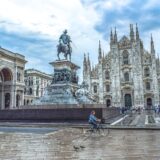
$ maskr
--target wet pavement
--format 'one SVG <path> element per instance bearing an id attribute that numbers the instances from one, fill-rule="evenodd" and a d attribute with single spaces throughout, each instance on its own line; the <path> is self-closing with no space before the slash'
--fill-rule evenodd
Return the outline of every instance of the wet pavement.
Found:
<path id="1" fill-rule="evenodd" d="M 140 160 L 160 160 L 160 131 L 156 130 L 109 130 L 109 133 L 106 129 L 105 132 L 109 134 L 101 135 L 96 133 L 89 136 L 81 129 L 66 128 L 68 129 L 61 129 L 57 131 L 52 132 L 35 134 L 35 133 L 19 133 L 0 132 L 0 160 L 80 160 Z"/>
<path id="2" fill-rule="evenodd" d="M 109 129 L 105 129 L 105 135 L 100 135 L 97 133 L 90 135 L 86 133 L 86 124 L 78 127 L 78 128 L 69 127 L 70 124 L 61 124 L 61 126 L 58 124 L 46 124 L 14 123 L 4 123 L 0 125 L 0 160 L 80 160 L 146 160 L 160 160 L 160 128 L 158 129 L 160 125 L 160 115 L 156 114 L 153 112 L 147 112 L 145 111 L 140 114 L 135 112 L 135 113 L 125 115 L 115 120 L 111 126 L 106 125 Z M 116 129 L 115 130 L 116 126 L 125 127 L 122 129 Z M 126 126 L 136 127 L 129 130 Z M 153 130 L 150 128 L 154 126 L 156 128 L 157 126 L 157 130 Z M 135 128 L 137 127 L 141 127 L 141 130 Z"/>
<path id="3" fill-rule="evenodd" d="M 53 132 L 58 130 L 58 128 L 46 128 L 32 127 L 0 127 L 0 132 L 7 132 L 14 133 L 12 132 L 19 133 L 31 133 L 44 134 L 42 133 L 46 134 L 45 133 Z"/>

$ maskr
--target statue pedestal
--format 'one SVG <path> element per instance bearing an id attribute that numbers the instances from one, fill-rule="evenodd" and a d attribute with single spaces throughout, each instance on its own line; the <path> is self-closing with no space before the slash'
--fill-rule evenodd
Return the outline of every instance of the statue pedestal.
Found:
<path id="1" fill-rule="evenodd" d="M 54 68 L 54 77 L 52 83 L 53 84 L 63 84 L 65 83 L 78 84 L 78 82 L 77 71 L 80 67 L 73 63 L 67 60 L 61 60 L 59 61 L 55 61 L 50 63 Z"/>
<path id="2" fill-rule="evenodd" d="M 78 102 L 75 95 L 76 90 L 79 88 L 78 84 L 78 80 L 77 71 L 80 67 L 73 63 L 67 60 L 61 60 L 59 61 L 55 61 L 50 63 L 54 68 L 54 76 L 51 84 L 46 90 L 44 96 L 43 96 L 32 104 L 78 104 Z"/>

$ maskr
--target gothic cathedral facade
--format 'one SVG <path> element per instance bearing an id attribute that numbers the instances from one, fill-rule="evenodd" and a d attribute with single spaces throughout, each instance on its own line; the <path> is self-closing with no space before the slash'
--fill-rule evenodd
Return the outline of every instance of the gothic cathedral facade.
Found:
<path id="1" fill-rule="evenodd" d="M 151 36 L 150 52 L 146 51 L 144 47 L 143 48 L 143 43 L 139 35 L 137 24 L 135 32 L 132 23 L 130 26 L 130 37 L 124 36 L 118 41 L 117 35 L 116 28 L 113 34 L 111 30 L 110 39 L 110 51 L 105 56 L 102 52 L 100 41 L 99 43 L 98 56 L 98 64 L 91 67 L 89 56 L 84 55 L 83 68 L 83 78 L 84 82 L 88 84 L 89 88 L 87 89 L 92 93 L 99 103 L 104 104 L 107 106 L 114 106 L 119 107 L 123 106 L 127 107 L 140 106 L 153 106 L 159 104 L 160 94 L 160 66 L 159 59 L 156 55 L 154 47 L 153 37 Z"/>

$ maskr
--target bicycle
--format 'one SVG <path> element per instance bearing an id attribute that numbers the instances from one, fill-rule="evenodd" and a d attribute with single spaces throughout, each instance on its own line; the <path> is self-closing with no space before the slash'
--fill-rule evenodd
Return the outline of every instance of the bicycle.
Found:
<path id="1" fill-rule="evenodd" d="M 109 129 L 107 129 L 107 134 L 105 134 L 106 129 L 104 128 L 102 123 L 97 123 L 97 127 L 95 129 L 94 125 L 90 124 L 89 125 L 89 129 L 85 130 L 87 131 L 83 133 L 89 136 L 94 135 L 98 133 L 98 135 L 104 135 L 104 136 L 109 134 Z"/>

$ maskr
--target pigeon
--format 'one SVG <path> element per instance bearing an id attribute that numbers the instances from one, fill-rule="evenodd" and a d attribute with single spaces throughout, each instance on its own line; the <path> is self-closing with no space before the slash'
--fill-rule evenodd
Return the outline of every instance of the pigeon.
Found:
<path id="1" fill-rule="evenodd" d="M 84 149 L 85 147 L 86 146 L 82 146 L 81 144 L 80 148 Z"/>
<path id="2" fill-rule="evenodd" d="M 80 149 L 79 147 L 75 146 L 73 146 L 74 150 L 77 151 Z"/>

